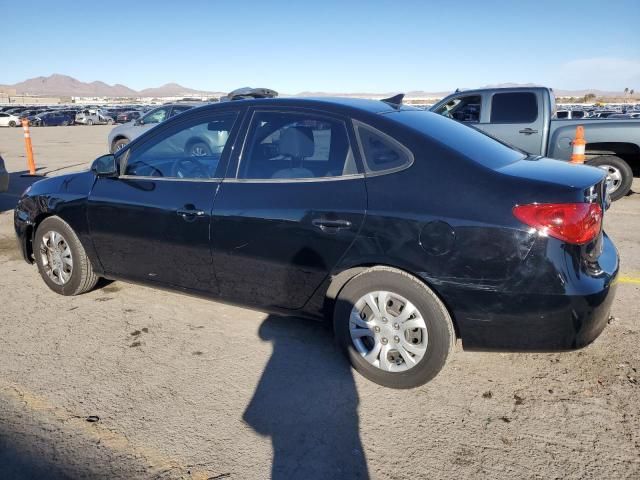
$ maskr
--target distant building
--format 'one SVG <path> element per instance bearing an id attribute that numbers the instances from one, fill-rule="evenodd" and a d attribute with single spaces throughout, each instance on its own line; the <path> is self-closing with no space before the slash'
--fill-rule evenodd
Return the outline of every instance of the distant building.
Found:
<path id="1" fill-rule="evenodd" d="M 41 104 L 47 105 L 65 103 L 71 103 L 71 97 L 38 96 L 26 95 L 17 95 L 15 89 L 3 89 L 6 90 L 12 90 L 12 92 L 6 92 L 0 91 L 0 103 L 8 104 L 7 103 L 22 105 Z"/>

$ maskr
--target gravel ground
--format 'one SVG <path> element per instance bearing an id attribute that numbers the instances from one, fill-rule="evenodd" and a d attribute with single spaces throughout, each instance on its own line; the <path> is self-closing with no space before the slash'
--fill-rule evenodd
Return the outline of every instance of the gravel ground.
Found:
<path id="1" fill-rule="evenodd" d="M 45 287 L 35 268 L 20 260 L 12 231 L 12 206 L 28 180 L 12 175 L 12 191 L 0 197 L 0 478 L 147 478 L 174 479 L 314 478 L 439 479 L 477 478 L 604 479 L 640 478 L 640 304 L 640 195 L 632 195 L 614 204 L 606 218 L 607 229 L 621 251 L 623 275 L 612 310 L 614 320 L 595 343 L 581 351 L 557 354 L 515 354 L 456 352 L 444 371 L 427 386 L 408 391 L 386 390 L 354 374 L 322 325 L 304 320 L 282 318 L 182 295 L 119 282 L 107 283 L 87 294 L 72 298 L 58 296 Z M 34 149 L 41 174 L 81 168 L 106 150 L 107 126 L 33 128 Z M 0 129 L 0 150 L 11 172 L 24 171 L 25 162 L 20 129 Z"/>

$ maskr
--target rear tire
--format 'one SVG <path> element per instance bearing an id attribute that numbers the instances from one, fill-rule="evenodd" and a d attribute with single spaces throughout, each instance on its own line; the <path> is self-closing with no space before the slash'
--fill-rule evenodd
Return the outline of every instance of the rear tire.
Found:
<path id="1" fill-rule="evenodd" d="M 455 335 L 451 318 L 442 301 L 423 283 L 414 277 L 402 271 L 387 267 L 373 267 L 361 273 L 348 282 L 337 296 L 334 312 L 334 328 L 336 339 L 349 358 L 354 369 L 366 378 L 382 386 L 401 389 L 412 388 L 425 384 L 435 377 L 444 366 L 455 341 Z M 374 305 L 378 308 L 379 316 L 365 299 L 375 298 Z M 403 317 L 404 308 L 410 308 L 406 312 L 415 312 Z M 368 329 L 370 334 L 362 335 Z"/>
<path id="2" fill-rule="evenodd" d="M 604 155 L 590 159 L 586 164 L 597 167 L 606 171 L 610 179 L 613 183 L 613 187 L 609 191 L 612 201 L 615 201 L 627 195 L 630 191 L 633 180 L 633 171 L 626 161 L 616 156 L 610 155 Z"/>
<path id="3" fill-rule="evenodd" d="M 78 237 L 71 227 L 59 217 L 51 216 L 42 221 L 37 228 L 34 240 L 34 254 L 40 275 L 49 288 L 60 295 L 72 296 L 82 294 L 94 288 L 99 278 L 94 272 L 88 257 Z"/>

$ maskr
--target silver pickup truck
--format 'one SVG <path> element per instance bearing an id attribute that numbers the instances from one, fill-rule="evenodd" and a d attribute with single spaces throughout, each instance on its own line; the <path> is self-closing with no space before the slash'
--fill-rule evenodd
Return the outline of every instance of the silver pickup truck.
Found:
<path id="1" fill-rule="evenodd" d="M 519 87 L 457 91 L 432 106 L 430 110 L 465 123 L 484 131 L 498 139 L 533 155 L 540 155 L 563 160 L 569 160 L 572 152 L 572 143 L 578 125 L 583 125 L 585 130 L 587 164 L 605 169 L 609 176 L 609 191 L 612 199 L 617 200 L 629 193 L 634 174 L 640 173 L 640 120 L 589 119 L 567 120 L 555 118 L 555 98 L 551 89 L 543 87 Z"/>

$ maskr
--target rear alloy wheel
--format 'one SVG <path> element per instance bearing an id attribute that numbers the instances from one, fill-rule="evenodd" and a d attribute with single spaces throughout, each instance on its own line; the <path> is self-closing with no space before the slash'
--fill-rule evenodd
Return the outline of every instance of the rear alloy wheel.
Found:
<path id="1" fill-rule="evenodd" d="M 68 224 L 58 217 L 48 217 L 38 226 L 34 240 L 34 254 L 39 273 L 49 288 L 58 294 L 67 295 L 77 295 L 90 290 L 96 285 L 98 277 L 93 271 L 92 267 L 83 247 L 75 233 Z"/>
<path id="2" fill-rule="evenodd" d="M 605 155 L 590 159 L 586 164 L 600 168 L 607 173 L 607 190 L 612 200 L 615 201 L 627 195 L 630 191 L 633 179 L 633 172 L 627 162 L 616 156 L 610 155 Z"/>
<path id="3" fill-rule="evenodd" d="M 354 368 L 369 380 L 384 386 L 394 388 L 412 388 L 423 384 L 435 377 L 445 364 L 455 338 L 451 319 L 445 307 L 439 299 L 424 283 L 404 272 L 386 267 L 374 267 L 354 277 L 341 291 L 336 302 L 334 317 L 334 327 L 337 340 L 346 351 Z"/>

